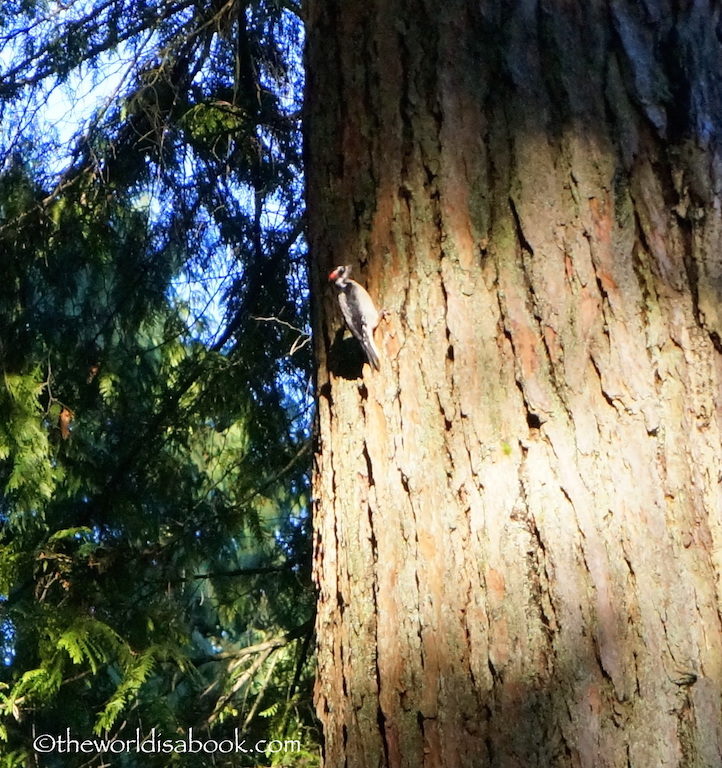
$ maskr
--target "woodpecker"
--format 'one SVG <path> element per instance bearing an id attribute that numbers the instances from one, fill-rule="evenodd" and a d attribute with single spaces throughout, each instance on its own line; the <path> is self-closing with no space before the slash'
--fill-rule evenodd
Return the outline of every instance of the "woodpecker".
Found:
<path id="1" fill-rule="evenodd" d="M 367 291 L 357 282 L 349 278 L 351 266 L 339 266 L 330 273 L 328 279 L 333 282 L 337 291 L 340 308 L 347 326 L 353 335 L 360 343 L 372 368 L 380 371 L 379 354 L 375 344 L 373 334 L 383 315 L 376 308 L 373 301 Z"/>

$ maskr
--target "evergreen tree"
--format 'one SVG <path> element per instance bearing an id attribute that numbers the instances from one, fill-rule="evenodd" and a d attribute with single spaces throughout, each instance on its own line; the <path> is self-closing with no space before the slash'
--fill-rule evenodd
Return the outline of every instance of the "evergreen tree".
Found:
<path id="1" fill-rule="evenodd" d="M 0 11 L 2 156 L 0 179 L 0 517 L 0 586 L 4 661 L 0 673 L 0 752 L 7 767 L 30 759 L 34 734 L 102 735 L 123 740 L 155 728 L 169 737 L 193 728 L 219 740 L 238 728 L 249 740 L 299 738 L 306 753 L 268 755 L 267 761 L 300 765 L 315 760 L 309 698 L 313 595 L 308 579 L 308 477 L 310 425 L 310 365 L 300 185 L 300 24 L 293 8 L 271 3 L 74 2 L 51 8 L 43 3 L 5 3 Z M 113 91 L 68 140 L 53 131 L 43 104 L 58 88 L 77 93 L 88 78 L 100 81 L 121 70 Z M 258 765 L 259 755 L 177 756 L 178 764 Z M 168 756 L 126 753 L 117 764 L 167 765 Z M 46 765 L 88 765 L 88 754 L 45 755 Z"/>

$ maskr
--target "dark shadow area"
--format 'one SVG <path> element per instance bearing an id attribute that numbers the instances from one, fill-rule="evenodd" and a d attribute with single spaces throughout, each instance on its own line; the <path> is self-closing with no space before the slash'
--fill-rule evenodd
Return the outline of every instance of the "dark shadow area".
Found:
<path id="1" fill-rule="evenodd" d="M 368 363 L 366 356 L 359 342 L 342 326 L 337 330 L 330 347 L 328 357 L 328 368 L 335 376 L 349 380 L 361 379 L 363 375 L 363 366 Z"/>

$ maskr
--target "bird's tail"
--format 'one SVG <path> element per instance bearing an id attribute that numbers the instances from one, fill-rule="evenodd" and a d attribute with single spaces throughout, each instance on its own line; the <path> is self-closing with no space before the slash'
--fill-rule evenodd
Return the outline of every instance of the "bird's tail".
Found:
<path id="1" fill-rule="evenodd" d="M 380 371 L 380 363 L 379 354 L 372 334 L 365 331 L 363 341 L 363 347 L 369 362 L 373 369 Z"/>

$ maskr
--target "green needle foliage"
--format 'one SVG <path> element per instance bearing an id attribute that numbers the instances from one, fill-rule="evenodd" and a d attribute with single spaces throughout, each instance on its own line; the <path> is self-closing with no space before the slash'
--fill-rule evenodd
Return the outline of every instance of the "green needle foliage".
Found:
<path id="1" fill-rule="evenodd" d="M 313 596 L 309 571 L 310 355 L 302 217 L 300 134 L 301 26 L 295 8 L 279 3 L 72 0 L 63 4 L 28 1 L 2 4 L 0 11 L 0 641 L 0 765 L 104 765 L 111 759 L 98 753 L 34 753 L 33 740 L 38 734 L 129 740 L 155 732 L 173 740 L 190 732 L 203 739 L 300 740 L 301 750 L 260 753 L 118 753 L 111 765 L 317 765 L 317 739 L 311 708 Z M 75 126 L 71 136 L 44 104 L 62 89 Z M 73 99 L 89 80 L 104 93 L 89 113 L 73 112 Z"/>

